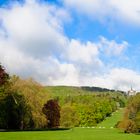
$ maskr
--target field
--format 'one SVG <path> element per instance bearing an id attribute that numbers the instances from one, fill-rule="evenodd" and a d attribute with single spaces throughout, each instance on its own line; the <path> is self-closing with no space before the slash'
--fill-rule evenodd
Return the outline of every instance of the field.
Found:
<path id="1" fill-rule="evenodd" d="M 113 115 L 100 124 L 95 128 L 74 128 L 69 130 L 59 131 L 43 131 L 17 132 L 0 132 L 0 140 L 138 140 L 140 139 L 140 135 L 132 134 L 126 134 L 115 128 L 112 128 L 113 125 L 119 120 L 120 120 L 123 113 L 123 110 L 121 109 L 113 114 Z"/>

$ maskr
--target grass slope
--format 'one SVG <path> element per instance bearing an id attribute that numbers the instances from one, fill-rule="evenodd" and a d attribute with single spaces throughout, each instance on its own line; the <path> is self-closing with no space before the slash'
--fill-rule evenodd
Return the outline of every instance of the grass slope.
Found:
<path id="1" fill-rule="evenodd" d="M 111 128 L 115 126 L 118 121 L 122 120 L 122 116 L 124 111 L 124 109 L 119 109 L 119 110 L 113 113 L 111 117 L 107 117 L 104 121 L 99 124 L 98 123 L 98 127 L 100 127 Z"/>
<path id="2" fill-rule="evenodd" d="M 114 115 L 107 119 L 103 122 L 100 124 L 99 124 L 97 128 L 76 128 L 68 130 L 62 131 L 45 131 L 21 132 L 0 132 L 0 140 L 138 140 L 140 139 L 140 135 L 130 134 L 126 134 L 114 128 L 115 129 L 110 129 L 109 127 L 114 125 L 121 118 L 123 110 L 119 110 L 119 111 L 114 113 Z M 107 127 L 105 128 L 100 129 L 101 126 Z"/>

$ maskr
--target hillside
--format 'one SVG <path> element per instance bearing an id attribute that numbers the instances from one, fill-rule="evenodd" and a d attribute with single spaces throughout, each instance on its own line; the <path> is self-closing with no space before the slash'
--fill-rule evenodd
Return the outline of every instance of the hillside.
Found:
<path id="1" fill-rule="evenodd" d="M 113 113 L 112 113 L 110 117 L 108 117 L 103 121 L 97 125 L 97 127 L 102 128 L 114 128 L 114 127 L 117 123 L 118 121 L 122 120 L 122 118 L 124 113 L 124 109 L 123 108 L 119 108 L 121 109 L 117 110 Z"/>
<path id="2" fill-rule="evenodd" d="M 45 88 L 46 92 L 54 95 L 61 95 L 59 94 L 64 95 L 85 95 L 98 94 L 102 94 L 100 93 L 105 94 L 109 94 L 116 93 L 120 95 L 124 94 L 123 93 L 122 91 L 117 91 L 104 88 L 96 87 L 87 87 L 89 86 L 84 87 L 80 87 L 66 86 L 46 86 Z"/>
<path id="3" fill-rule="evenodd" d="M 21 104 L 28 107 L 28 109 L 24 108 L 27 110 L 27 115 L 30 114 L 30 120 L 32 121 L 28 121 L 28 117 L 25 116 L 24 123 L 24 129 L 27 128 L 39 128 L 43 128 L 48 126 L 48 118 L 43 114 L 42 109 L 44 106 L 50 99 L 57 102 L 59 104 L 60 108 L 59 112 L 61 117 L 59 119 L 59 126 L 68 128 L 73 127 L 82 127 L 95 126 L 99 123 L 103 121 L 106 117 L 110 116 L 114 111 L 120 107 L 124 107 L 125 105 L 125 96 L 120 92 L 112 91 L 99 88 L 89 87 L 79 87 L 57 86 L 50 86 L 44 87 L 32 79 L 23 80 L 16 76 L 12 76 L 10 81 L 12 85 L 8 88 L 11 88 L 12 93 L 8 96 L 5 96 L 8 94 L 2 93 L 3 97 L 1 100 L 1 105 L 0 103 L 1 110 L 3 110 L 7 116 L 9 116 L 7 112 L 2 108 L 7 107 L 7 111 L 9 108 L 7 105 L 8 99 L 12 100 L 10 107 L 14 107 L 11 110 L 18 114 L 17 110 L 14 110 L 15 105 L 20 111 L 19 105 L 15 102 L 14 98 L 15 100 L 20 102 L 22 100 L 18 100 L 18 97 L 22 97 L 25 104 Z M 5 121 L 0 121 L 1 122 L 0 127 L 2 128 L 6 128 L 6 124 L 2 122 L 6 122 L 6 117 L 1 112 L 0 117 L 0 118 L 4 120 Z M 20 128 L 22 125 L 21 121 L 19 120 L 20 124 L 17 124 L 16 128 Z M 22 118 L 22 115 L 19 114 L 19 118 L 23 119 Z M 12 123 L 15 117 L 12 117 L 11 121 Z M 13 128 L 13 124 L 9 127 Z M 53 109 L 51 105 L 51 110 Z"/>

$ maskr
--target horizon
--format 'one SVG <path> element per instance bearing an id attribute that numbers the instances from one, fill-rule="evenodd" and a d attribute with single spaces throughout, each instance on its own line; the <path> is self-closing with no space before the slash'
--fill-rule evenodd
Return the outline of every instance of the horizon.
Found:
<path id="1" fill-rule="evenodd" d="M 139 53 L 140 47 L 140 42 L 139 38 L 140 34 L 140 2 L 136 0 L 131 1 L 123 0 L 109 0 L 105 2 L 101 0 L 89 0 L 85 1 L 79 0 L 33 0 L 0 0 L 0 62 L 10 75 L 17 75 L 24 78 L 32 77 L 36 81 L 44 85 L 50 85 L 81 86 L 98 87 L 124 91 L 128 91 L 132 86 L 136 91 L 140 91 L 140 62 L 139 64 L 140 57 Z"/>

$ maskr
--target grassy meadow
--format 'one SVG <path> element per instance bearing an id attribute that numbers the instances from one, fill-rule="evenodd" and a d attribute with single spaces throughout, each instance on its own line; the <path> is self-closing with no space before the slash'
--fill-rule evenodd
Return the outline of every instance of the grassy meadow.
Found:
<path id="1" fill-rule="evenodd" d="M 72 129 L 63 131 L 49 131 L 25 132 L 0 132 L 0 140 L 139 140 L 140 138 L 140 136 L 139 135 L 131 134 L 126 134 L 122 132 L 117 130 L 118 129 L 104 129 L 94 128 L 96 129 L 90 128 L 76 128 Z"/>
<path id="2" fill-rule="evenodd" d="M 12 132 L 0 132 L 0 140 L 138 140 L 140 139 L 140 135 L 132 134 L 126 134 L 115 128 L 110 128 L 118 121 L 122 118 L 123 113 L 123 109 L 120 109 L 120 110 L 114 113 L 113 114 L 111 117 L 109 117 L 95 128 L 73 128 L 68 130 L 48 131 L 30 131 Z"/>

